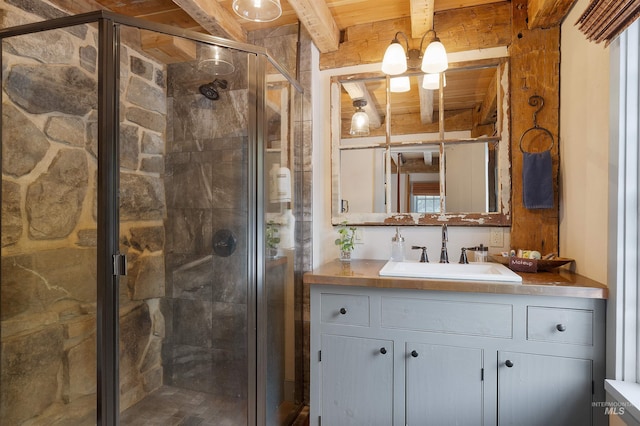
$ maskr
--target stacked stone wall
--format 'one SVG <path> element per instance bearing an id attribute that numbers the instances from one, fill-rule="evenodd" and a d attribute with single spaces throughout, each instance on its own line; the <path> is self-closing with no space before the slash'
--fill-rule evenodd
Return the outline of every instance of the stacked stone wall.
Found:
<path id="1" fill-rule="evenodd" d="M 2 246 L 0 310 L 1 359 L 0 370 L 0 410 L 3 424 L 21 424 L 30 420 L 42 425 L 64 420 L 68 424 L 95 424 L 96 386 L 96 327 L 97 107 L 98 89 L 96 25 L 85 25 L 5 39 L 2 45 Z M 129 259 L 128 275 L 120 282 L 120 350 L 121 410 L 126 409 L 162 384 L 163 376 L 161 349 L 165 328 L 159 300 L 165 295 L 164 270 L 164 222 L 166 207 L 163 177 L 167 107 L 165 67 L 139 51 L 137 30 L 124 28 L 120 68 L 120 186 L 121 250 Z M 0 7 L 0 27 L 4 28 L 64 15 L 41 0 L 5 0 Z"/>

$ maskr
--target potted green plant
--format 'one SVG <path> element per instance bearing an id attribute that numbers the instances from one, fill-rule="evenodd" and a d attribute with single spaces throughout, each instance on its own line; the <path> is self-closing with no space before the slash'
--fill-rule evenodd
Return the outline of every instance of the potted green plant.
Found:
<path id="1" fill-rule="evenodd" d="M 266 245 L 266 253 L 267 257 L 271 258 L 275 258 L 277 256 L 278 244 L 280 243 L 279 232 L 277 225 L 274 221 L 267 222 L 265 239 Z"/>
<path id="2" fill-rule="evenodd" d="M 355 233 L 357 228 L 352 226 L 347 226 L 346 223 L 342 223 L 338 229 L 339 237 L 335 241 L 335 245 L 339 246 L 340 250 L 340 261 L 351 261 L 351 253 L 355 247 Z"/>

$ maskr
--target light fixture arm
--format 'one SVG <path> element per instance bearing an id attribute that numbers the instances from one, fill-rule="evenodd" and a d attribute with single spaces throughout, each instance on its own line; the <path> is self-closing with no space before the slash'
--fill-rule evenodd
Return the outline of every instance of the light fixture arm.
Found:
<path id="1" fill-rule="evenodd" d="M 398 31 L 395 35 L 393 41 L 392 39 L 392 43 L 399 43 L 400 45 L 400 41 L 398 40 L 398 36 L 401 35 L 404 37 L 406 46 L 406 50 L 409 51 L 409 42 L 408 38 L 404 32 L 400 31 Z"/>
<path id="2" fill-rule="evenodd" d="M 425 38 L 429 33 L 433 33 L 433 39 L 430 41 L 440 41 L 434 29 L 430 29 L 423 35 L 421 39 L 419 51 L 422 53 L 423 51 L 423 43 L 425 39 Z"/>

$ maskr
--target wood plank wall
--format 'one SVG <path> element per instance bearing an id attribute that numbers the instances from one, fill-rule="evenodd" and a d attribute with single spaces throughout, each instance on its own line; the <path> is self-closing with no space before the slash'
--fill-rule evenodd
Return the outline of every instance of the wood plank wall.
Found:
<path id="1" fill-rule="evenodd" d="M 437 13 L 434 20 L 435 30 L 449 52 L 486 48 L 507 45 L 511 61 L 511 113 L 512 205 L 511 247 L 536 250 L 542 253 L 559 252 L 559 228 L 558 172 L 559 166 L 558 136 L 559 132 L 559 80 L 560 34 L 559 27 L 528 30 L 527 25 L 527 0 L 514 0 L 505 2 Z M 518 143 L 523 132 L 533 126 L 532 115 L 534 109 L 528 103 L 529 97 L 536 94 L 542 96 L 545 101 L 544 108 L 538 116 L 538 124 L 551 132 L 555 141 L 552 151 L 555 200 L 554 209 L 530 210 L 524 208 L 522 200 L 522 156 Z M 397 31 L 402 31 L 410 35 L 410 20 L 407 18 L 351 27 L 346 31 L 338 51 L 320 55 L 320 69 L 329 69 L 360 64 L 381 62 L 385 50 Z M 410 47 L 418 48 L 420 40 L 410 40 Z"/>

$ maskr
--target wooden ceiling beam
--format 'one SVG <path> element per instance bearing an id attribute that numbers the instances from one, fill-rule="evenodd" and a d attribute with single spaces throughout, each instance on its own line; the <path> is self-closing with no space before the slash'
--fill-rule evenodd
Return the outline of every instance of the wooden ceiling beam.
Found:
<path id="1" fill-rule="evenodd" d="M 560 25 L 560 24 L 571 8 L 576 0 L 529 0 L 527 5 L 528 29 L 543 28 L 548 28 Z"/>
<path id="2" fill-rule="evenodd" d="M 434 10 L 434 0 L 410 0 L 411 30 L 411 37 L 415 39 L 421 38 L 428 30 L 433 29 Z"/>
<path id="3" fill-rule="evenodd" d="M 479 124 L 484 125 L 496 122 L 497 116 L 497 87 L 499 75 L 496 68 L 496 72 L 491 80 L 484 98 L 479 109 Z"/>
<path id="4" fill-rule="evenodd" d="M 429 173 L 439 173 L 439 163 L 431 164 L 425 164 L 424 159 L 420 158 L 409 158 L 401 165 L 400 170 L 400 174 Z M 392 173 L 397 173 L 397 165 L 394 157 L 394 161 L 391 166 L 392 170 L 391 169 Z"/>
<path id="5" fill-rule="evenodd" d="M 231 39 L 237 41 L 247 43 L 247 34 L 232 13 L 223 8 L 218 1 L 204 0 L 173 0 L 173 2 L 185 11 L 189 15 L 210 34 Z"/>
<path id="6" fill-rule="evenodd" d="M 434 27 L 440 39 L 449 53 L 454 52 L 511 45 L 511 6 L 508 0 L 496 3 L 441 12 L 434 16 Z M 410 18 L 404 18 L 359 25 L 347 28 L 347 40 L 341 43 L 337 52 L 321 53 L 320 58 L 320 70 L 326 69 L 381 62 L 385 51 L 397 31 L 402 31 L 409 35 L 411 28 Z M 421 40 L 412 39 L 409 45 L 418 48 Z"/>
<path id="7" fill-rule="evenodd" d="M 333 52 L 338 50 L 340 39 L 340 32 L 336 23 L 325 1 L 311 0 L 289 0 L 290 5 L 296 13 L 300 21 L 309 33 L 316 46 L 321 53 Z"/>
<path id="8" fill-rule="evenodd" d="M 144 52 L 165 64 L 178 63 L 185 61 L 194 61 L 196 58 L 196 42 L 186 39 L 149 31 L 140 31 L 140 37 L 141 47 Z"/>
<path id="9" fill-rule="evenodd" d="M 418 89 L 420 101 L 420 110 L 421 120 L 422 124 L 429 124 L 433 122 L 433 114 L 434 106 L 433 101 L 434 95 L 434 91 L 429 89 L 425 89 L 422 87 L 424 75 L 420 75 L 418 78 Z"/>

